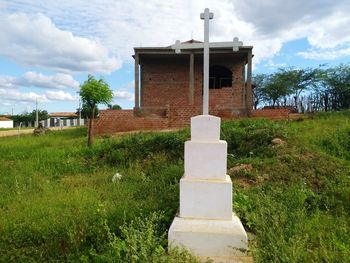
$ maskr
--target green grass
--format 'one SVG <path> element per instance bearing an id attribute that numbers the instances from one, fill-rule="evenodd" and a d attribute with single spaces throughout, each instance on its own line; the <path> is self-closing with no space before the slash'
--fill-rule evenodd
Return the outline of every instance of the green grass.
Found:
<path id="1" fill-rule="evenodd" d="M 31 262 L 54 261 L 95 262 L 196 262 L 197 260 L 185 251 L 167 252 L 166 232 L 178 208 L 179 196 L 179 180 L 183 173 L 183 142 L 189 138 L 189 130 L 167 133 L 139 133 L 116 138 L 99 138 L 91 149 L 86 148 L 85 129 L 73 129 L 48 133 L 44 136 L 0 137 L 0 262 Z M 350 246 L 350 132 L 349 112 L 321 114 L 301 122 L 275 122 L 264 120 L 245 120 L 226 122 L 222 125 L 222 138 L 228 142 L 228 168 L 243 163 L 252 164 L 253 170 L 233 176 L 234 209 L 239 215 L 245 227 L 255 237 L 250 243 L 250 253 L 256 262 L 349 262 Z M 276 137 L 283 138 L 287 143 L 278 147 L 272 147 L 271 140 Z M 112 177 L 118 171 L 123 177 L 112 184 Z"/>

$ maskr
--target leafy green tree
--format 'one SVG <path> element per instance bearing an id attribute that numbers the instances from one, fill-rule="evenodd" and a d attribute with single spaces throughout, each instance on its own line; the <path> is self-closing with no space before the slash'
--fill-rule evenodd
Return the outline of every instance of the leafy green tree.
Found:
<path id="1" fill-rule="evenodd" d="M 278 73 L 274 73 L 276 74 L 269 75 L 261 89 L 261 95 L 264 99 L 266 101 L 272 102 L 272 107 L 274 108 L 276 104 L 277 101 L 283 97 L 290 95 L 291 91 L 288 85 L 286 85 L 285 80 L 282 74 Z"/>
<path id="2" fill-rule="evenodd" d="M 10 116 L 10 117 L 15 123 L 26 122 L 32 122 L 36 121 L 36 110 L 33 110 L 31 113 L 25 112 L 21 114 L 15 115 Z M 45 110 L 38 110 L 38 115 L 39 121 L 48 119 L 49 117 L 48 112 Z"/>
<path id="3" fill-rule="evenodd" d="M 341 65 L 331 68 L 324 68 L 321 66 L 315 70 L 315 80 L 313 84 L 314 108 L 325 111 L 346 109 L 350 108 L 350 66 L 347 64 L 339 64 Z"/>
<path id="4" fill-rule="evenodd" d="M 327 91 L 331 94 L 331 106 L 333 110 L 347 109 L 350 108 L 350 66 L 345 64 L 340 64 L 338 67 L 331 68 L 326 71 L 324 80 L 323 80 L 328 87 Z"/>
<path id="5" fill-rule="evenodd" d="M 87 80 L 81 85 L 79 94 L 81 97 L 83 104 L 87 106 L 91 109 L 91 113 L 89 118 L 88 141 L 88 146 L 92 146 L 92 120 L 94 119 L 96 110 L 97 104 L 109 104 L 113 98 L 113 94 L 108 85 L 103 79 L 96 80 L 93 76 L 89 74 Z"/>
<path id="6" fill-rule="evenodd" d="M 286 68 L 288 69 L 279 69 L 279 71 L 275 74 L 278 74 L 281 82 L 283 83 L 283 85 L 287 87 L 291 94 L 293 94 L 294 105 L 297 109 L 300 96 L 301 93 L 306 90 L 311 86 L 315 79 L 315 70 L 310 68 L 302 69 Z"/>
<path id="7" fill-rule="evenodd" d="M 263 93 L 262 91 L 264 87 L 266 84 L 268 77 L 268 75 L 264 74 L 258 74 L 253 76 L 252 82 L 254 86 L 253 91 L 253 97 L 254 109 L 258 109 L 257 108 L 259 104 L 263 99 Z"/>
<path id="8" fill-rule="evenodd" d="M 119 110 L 123 109 L 122 108 L 120 105 L 116 104 L 112 105 L 113 104 L 109 104 L 108 107 L 108 109 Z"/>
<path id="9" fill-rule="evenodd" d="M 76 112 L 77 115 L 79 115 L 79 110 L 81 110 L 81 116 L 83 119 L 87 119 L 90 118 L 91 114 L 92 114 L 92 110 L 88 105 L 84 104 L 83 103 L 81 109 L 78 108 Z M 95 108 L 94 118 L 97 118 L 99 113 L 99 110 L 97 104 Z"/>
<path id="10" fill-rule="evenodd" d="M 49 117 L 49 115 L 47 111 L 45 110 L 38 110 L 38 117 L 39 121 L 48 119 Z M 33 110 L 31 114 L 31 117 L 33 121 L 36 121 L 36 110 Z"/>

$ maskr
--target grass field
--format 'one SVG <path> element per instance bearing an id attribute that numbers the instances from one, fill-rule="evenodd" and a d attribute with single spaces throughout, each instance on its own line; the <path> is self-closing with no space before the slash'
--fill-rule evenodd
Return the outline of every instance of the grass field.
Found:
<path id="1" fill-rule="evenodd" d="M 167 253 L 166 232 L 178 208 L 179 180 L 183 173 L 183 142 L 189 138 L 189 130 L 167 133 L 138 133 L 116 138 L 99 138 L 91 149 L 86 147 L 85 130 L 80 128 L 63 131 L 56 131 L 40 137 L 28 136 L 0 138 L 0 262 L 33 262 L 56 261 L 93 262 L 197 262 L 187 251 L 174 251 Z M 241 164 L 251 164 L 252 169 L 241 171 L 232 175 L 233 187 L 234 209 L 253 238 L 250 242 L 250 253 L 256 262 L 350 262 L 350 112 L 329 114 L 320 114 L 311 119 L 300 122 L 275 122 L 264 120 L 242 120 L 222 124 L 222 138 L 228 142 L 228 168 Z M 274 148 L 270 142 L 275 137 L 281 138 L 287 143 Z M 123 177 L 112 183 L 112 177 L 118 171 Z"/>

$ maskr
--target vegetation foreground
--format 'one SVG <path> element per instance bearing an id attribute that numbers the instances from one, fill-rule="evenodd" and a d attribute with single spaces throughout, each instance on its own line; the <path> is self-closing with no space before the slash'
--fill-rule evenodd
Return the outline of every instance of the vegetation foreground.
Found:
<path id="1" fill-rule="evenodd" d="M 195 258 L 185 251 L 178 250 L 168 253 L 166 232 L 178 208 L 179 198 L 179 180 L 183 173 L 183 142 L 189 138 L 189 130 L 171 133 L 141 133 L 114 138 L 100 138 L 92 148 L 87 148 L 84 128 L 54 132 L 39 137 L 29 136 L 0 138 L 0 262 L 77 261 L 88 262 L 197 262 Z M 250 119 L 224 123 L 222 129 L 222 138 L 228 142 L 228 168 L 240 166 L 248 169 L 232 169 L 234 211 L 238 213 L 247 231 L 251 232 L 250 252 L 256 262 L 350 262 L 350 112 L 320 114 L 311 119 L 300 122 L 277 122 Z M 277 146 L 271 145 L 271 140 L 277 137 L 287 142 Z M 117 171 L 122 177 L 115 176 L 112 180 Z"/>

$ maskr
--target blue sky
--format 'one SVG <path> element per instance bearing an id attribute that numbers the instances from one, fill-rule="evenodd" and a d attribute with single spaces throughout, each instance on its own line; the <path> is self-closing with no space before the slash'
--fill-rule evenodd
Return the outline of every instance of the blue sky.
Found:
<path id="1" fill-rule="evenodd" d="M 152 0 L 145 2 L 134 0 L 117 1 L 113 0 L 18 0 L 0 1 L 0 114 L 15 114 L 33 110 L 37 99 L 40 108 L 49 112 L 66 111 L 75 111 L 79 106 L 78 89 L 89 73 L 106 79 L 114 93 L 113 104 L 118 104 L 125 108 L 133 108 L 133 46 L 168 46 L 178 39 L 184 41 L 193 38 L 199 40 L 203 39 L 203 23 L 198 17 L 206 6 L 214 13 L 214 18 L 211 22 L 210 41 L 231 41 L 236 35 L 247 45 L 254 45 L 254 73 L 272 73 L 280 67 L 316 67 L 322 63 L 331 66 L 350 62 L 350 0 L 333 0 L 288 1 L 268 0 L 225 0 L 219 1 L 197 0 Z"/>

